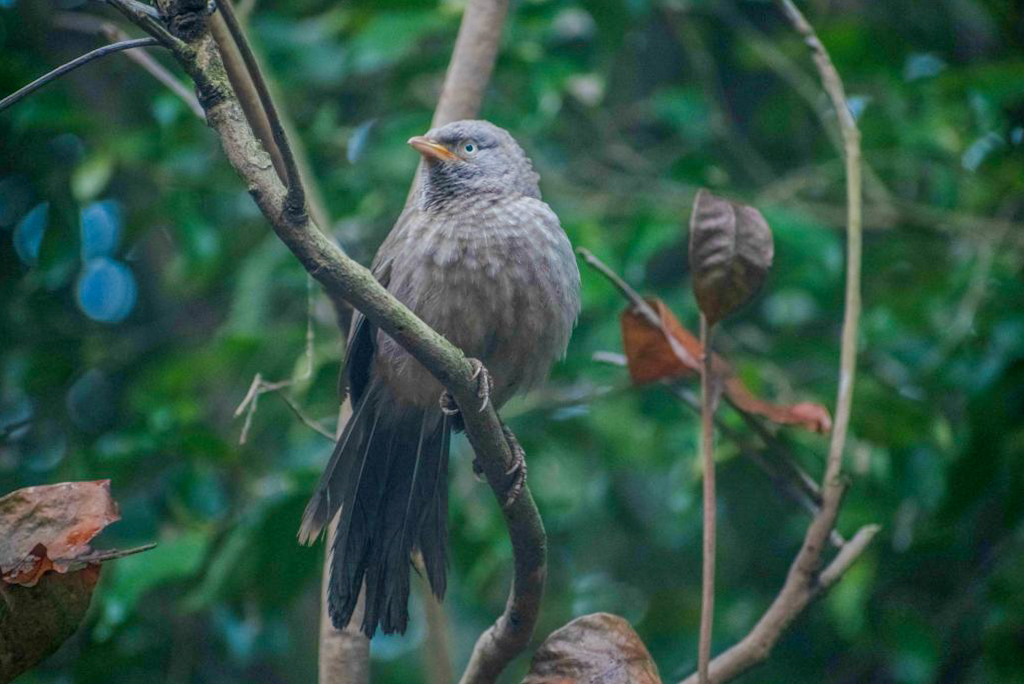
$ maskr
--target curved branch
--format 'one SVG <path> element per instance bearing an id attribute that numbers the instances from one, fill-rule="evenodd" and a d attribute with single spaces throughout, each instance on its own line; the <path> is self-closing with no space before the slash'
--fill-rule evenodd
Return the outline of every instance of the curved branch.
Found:
<path id="1" fill-rule="evenodd" d="M 182 15 L 173 0 L 157 0 L 170 26 L 190 29 L 179 36 L 188 44 L 172 52 L 195 82 L 209 124 L 218 135 L 226 155 L 277 234 L 310 273 L 329 292 L 348 301 L 410 353 L 441 382 L 460 406 L 477 406 L 475 372 L 462 353 L 384 289 L 368 270 L 344 254 L 340 248 L 322 233 L 304 211 L 294 212 L 290 190 L 282 185 L 265 150 L 258 143 L 225 76 L 221 56 L 208 30 L 196 30 L 196 14 Z M 546 538 L 539 514 L 528 487 L 503 512 L 513 547 L 515 572 L 512 589 L 503 615 L 479 638 L 462 682 L 491 682 L 528 643 L 536 623 L 546 572 Z M 467 9 L 447 82 L 457 84 L 461 70 L 491 72 L 501 30 L 492 23 L 505 17 L 506 0 L 474 0 Z M 463 411 L 467 434 L 496 498 L 504 500 L 506 473 L 514 461 L 496 412 L 491 405 L 486 411 Z M 441 116 L 465 115 L 465 106 L 478 106 L 484 86 L 475 78 L 464 93 L 447 96 Z M 239 30 L 233 34 L 244 56 L 245 35 Z M 274 141 L 287 146 L 284 131 L 277 128 Z M 300 180 L 291 187 L 302 188 Z"/>
<path id="2" fill-rule="evenodd" d="M 135 48 L 159 45 L 160 41 L 154 37 L 149 37 L 122 41 L 101 47 L 91 51 L 55 69 L 18 90 L 0 101 L 0 112 L 13 105 L 42 87 L 62 76 L 92 61 L 114 53 Z"/>
<path id="3" fill-rule="evenodd" d="M 860 133 L 848 106 L 842 82 L 826 50 L 811 26 L 791 0 L 776 0 L 777 5 L 808 46 L 824 87 L 832 102 L 842 132 L 847 191 L 847 249 L 845 305 L 835 419 L 822 484 L 821 508 L 808 527 L 803 543 L 790 568 L 782 588 L 765 613 L 747 636 L 711 662 L 709 681 L 714 682 L 728 681 L 767 658 L 771 650 L 782 634 L 808 603 L 832 585 L 863 551 L 879 529 L 873 525 L 864 527 L 841 548 L 829 566 L 821 571 L 823 549 L 836 521 L 845 487 L 841 474 L 843 455 L 849 424 L 856 367 L 856 345 L 860 314 L 862 208 Z M 697 675 L 691 675 L 682 684 L 697 683 Z"/>

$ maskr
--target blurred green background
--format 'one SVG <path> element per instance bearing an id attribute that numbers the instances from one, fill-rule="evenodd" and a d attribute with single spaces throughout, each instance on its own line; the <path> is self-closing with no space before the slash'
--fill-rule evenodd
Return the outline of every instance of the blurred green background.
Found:
<path id="1" fill-rule="evenodd" d="M 274 395 L 263 395 L 244 446 L 234 413 L 257 371 L 270 380 L 296 378 L 290 394 L 309 416 L 333 430 L 341 343 L 332 308 L 272 233 L 223 157 L 215 137 L 181 100 L 121 54 L 93 63 L 0 115 L 0 426 L 20 425 L 0 441 L 0 493 L 33 484 L 109 477 L 124 518 L 99 537 L 100 547 L 159 542 L 158 549 L 108 565 L 83 628 L 54 656 L 20 682 L 309 682 L 315 679 L 319 573 L 323 549 L 296 546 L 297 520 L 331 446 Z M 852 483 L 839 524 L 844 535 L 875 521 L 884 531 L 831 594 L 804 613 L 749 682 L 1024 682 L 1024 13 L 1006 0 L 815 0 L 802 4 L 841 72 L 864 138 L 866 223 L 860 368 L 845 466 Z M 842 305 L 844 190 L 833 119 L 804 46 L 769 2 L 655 0 L 515 1 L 483 116 L 513 131 L 534 158 L 545 194 L 575 244 L 592 249 L 642 291 L 663 297 L 687 325 L 697 326 L 686 266 L 686 222 L 695 189 L 704 186 L 762 208 L 776 234 L 776 263 L 760 298 L 724 325 L 715 342 L 756 392 L 781 401 L 834 402 Z M 621 296 L 592 271 L 584 269 L 584 309 L 567 357 L 546 389 L 504 410 L 529 455 L 530 482 L 550 535 L 550 573 L 537 639 L 576 616 L 601 609 L 627 617 L 645 641 L 668 682 L 694 669 L 699 609 L 700 499 L 696 417 L 664 387 L 627 389 L 624 369 L 593 361 L 595 351 L 619 352 Z M 417 157 L 404 140 L 426 130 L 461 15 L 462 2 L 258 0 L 250 16 L 251 31 L 316 173 L 335 235 L 349 253 L 367 263 L 402 206 Z M 719 561 L 715 650 L 722 650 L 747 632 L 780 586 L 809 518 L 726 440 L 719 440 Z M 502 610 L 510 576 L 510 548 L 494 497 L 472 477 L 467 445 L 459 438 L 451 478 L 452 581 L 445 606 L 455 668 L 461 671 L 476 635 Z M 115 17 L 97 3 L 0 0 L 0 96 L 104 41 L 53 19 L 55 10 Z M 425 682 L 422 608 L 406 637 L 374 640 L 374 682 Z M 827 439 L 786 428 L 778 436 L 817 477 Z M 726 407 L 724 420 L 751 438 L 740 418 Z M 307 373 L 306 325 L 313 331 L 312 373 Z M 505 677 L 512 682 L 526 670 L 525 656 Z"/>

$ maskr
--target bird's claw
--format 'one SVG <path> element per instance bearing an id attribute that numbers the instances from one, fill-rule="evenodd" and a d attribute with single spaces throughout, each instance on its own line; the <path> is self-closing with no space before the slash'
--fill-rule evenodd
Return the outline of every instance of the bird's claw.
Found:
<path id="1" fill-rule="evenodd" d="M 502 505 L 505 510 L 511 507 L 520 496 L 526 485 L 527 473 L 527 466 L 525 456 L 525 452 L 512 431 L 503 423 L 502 427 L 503 433 L 512 453 L 512 464 L 506 471 L 506 476 L 510 476 L 512 479 L 505 493 L 505 497 Z"/>
<path id="2" fill-rule="evenodd" d="M 477 396 L 482 402 L 478 412 L 484 412 L 490 403 L 490 397 L 493 386 L 493 381 L 489 373 L 482 363 L 482 362 L 474 358 L 469 358 L 468 361 L 474 369 L 472 378 L 478 382 Z"/>
<path id="3" fill-rule="evenodd" d="M 482 362 L 475 358 L 467 358 L 474 370 L 471 378 L 478 383 L 477 396 L 482 401 L 478 410 L 483 413 L 490 404 L 490 397 L 493 387 L 492 379 Z M 455 416 L 459 414 L 460 410 L 455 400 L 446 389 L 441 395 L 439 402 L 441 410 L 446 416 Z"/>
<path id="4" fill-rule="evenodd" d="M 456 402 L 449 392 L 445 389 L 442 393 L 439 399 L 440 408 L 443 414 L 450 417 L 459 415 L 460 411 Z"/>

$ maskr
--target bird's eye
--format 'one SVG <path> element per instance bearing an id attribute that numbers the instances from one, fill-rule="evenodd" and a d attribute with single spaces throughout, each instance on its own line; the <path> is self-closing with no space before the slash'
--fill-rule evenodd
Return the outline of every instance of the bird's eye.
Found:
<path id="1" fill-rule="evenodd" d="M 475 152 L 477 148 L 476 144 L 472 142 L 466 142 L 463 147 L 464 152 L 471 154 Z"/>

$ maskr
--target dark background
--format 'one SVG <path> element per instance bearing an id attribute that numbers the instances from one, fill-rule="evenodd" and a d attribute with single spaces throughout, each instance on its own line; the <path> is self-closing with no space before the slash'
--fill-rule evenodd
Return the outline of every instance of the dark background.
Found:
<path id="1" fill-rule="evenodd" d="M 340 341 L 332 308 L 269 229 L 222 155 L 214 135 L 168 90 L 121 54 L 90 65 L 0 115 L 0 424 L 31 420 L 0 446 L 0 493 L 33 484 L 109 477 L 124 518 L 97 540 L 104 547 L 159 541 L 158 549 L 108 565 L 80 632 L 23 683 L 308 682 L 315 678 L 319 571 L 322 548 L 298 548 L 294 531 L 330 446 L 274 395 L 262 396 L 245 446 L 238 443 L 243 420 L 231 417 L 257 371 L 272 380 L 296 378 L 291 394 L 306 413 L 333 429 Z M 829 596 L 806 611 L 748 682 L 1024 682 L 1024 282 L 1024 27 L 1018 5 L 999 1 L 814 1 L 802 5 L 834 57 L 864 136 L 866 224 L 860 367 L 845 467 L 852 483 L 838 527 L 846 534 L 871 521 L 884 526 L 876 541 Z M 803 45 L 769 2 L 531 0 L 515 3 L 483 115 L 513 132 L 534 157 L 546 196 L 575 244 L 592 249 L 642 291 L 663 297 L 687 326 L 697 326 L 686 265 L 686 223 L 694 191 L 701 185 L 760 207 L 775 230 L 776 263 L 761 296 L 723 326 L 715 341 L 757 393 L 784 402 L 834 402 L 842 308 L 844 185 L 831 111 Z M 584 268 L 584 310 L 567 356 L 547 388 L 503 411 L 529 454 L 530 483 L 549 532 L 550 572 L 538 639 L 577 615 L 603 609 L 627 617 L 645 641 L 668 682 L 694 669 L 699 609 L 700 493 L 696 417 L 664 388 L 626 389 L 625 370 L 593 361 L 594 351 L 621 351 L 618 316 L 624 302 L 605 280 Z M 417 157 L 404 141 L 427 126 L 460 18 L 460 2 L 259 0 L 251 19 L 252 34 L 315 170 L 338 240 L 366 263 L 402 207 Z M 746 633 L 780 587 L 808 519 L 726 440 L 719 440 L 719 581 L 714 648 L 722 650 Z M 451 481 L 452 582 L 446 608 L 456 668 L 504 603 L 510 576 L 510 545 L 491 492 L 473 479 L 466 443 L 458 440 Z M 104 40 L 53 27 L 48 2 L 0 0 L 0 96 Z M 422 609 L 407 636 L 374 640 L 374 682 L 424 682 Z M 779 437 L 817 477 L 822 467 L 826 438 L 787 428 Z M 311 374 L 304 351 L 308 322 L 314 334 Z M 739 416 L 725 408 L 722 417 L 746 435 Z M 99 3 L 74 10 L 104 14 Z"/>

